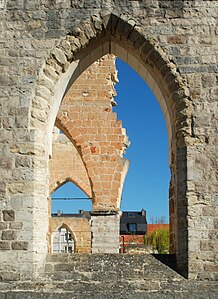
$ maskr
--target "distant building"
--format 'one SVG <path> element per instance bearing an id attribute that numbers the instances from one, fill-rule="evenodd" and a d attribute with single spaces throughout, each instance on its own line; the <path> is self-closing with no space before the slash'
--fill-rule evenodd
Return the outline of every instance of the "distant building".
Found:
<path id="1" fill-rule="evenodd" d="M 145 236 L 147 232 L 147 227 L 146 212 L 143 208 L 141 211 L 130 211 L 122 212 L 122 215 L 120 221 L 120 252 L 123 253 L 129 252 L 130 249 L 135 250 L 136 250 L 136 247 L 144 247 L 144 244 Z"/>

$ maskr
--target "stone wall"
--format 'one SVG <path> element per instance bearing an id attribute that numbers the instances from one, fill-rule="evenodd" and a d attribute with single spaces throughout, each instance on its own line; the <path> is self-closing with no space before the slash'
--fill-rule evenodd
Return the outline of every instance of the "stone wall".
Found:
<path id="1" fill-rule="evenodd" d="M 28 1 L 9 0 L 1 2 L 0 9 L 0 154 L 0 202 L 1 244 L 0 267 L 1 273 L 19 278 L 31 277 L 44 267 L 47 248 L 49 180 L 49 157 L 51 153 L 52 133 L 56 117 L 62 100 L 66 91 L 81 73 L 96 60 L 109 53 L 115 54 L 133 67 L 152 89 L 163 110 L 168 129 L 170 162 L 172 174 L 170 190 L 170 216 L 172 236 L 178 265 L 185 275 L 193 279 L 217 279 L 217 273 L 217 161 L 217 75 L 217 1 L 164 1 L 160 0 L 136 1 L 76 1 L 48 1 L 44 0 Z"/>
<path id="2" fill-rule="evenodd" d="M 91 216 L 91 220 L 92 240 L 92 253 L 118 253 L 119 251 L 119 233 L 120 215 L 118 214 L 114 214 L 114 215 L 110 213 L 107 214 L 103 213 L 97 213 L 93 212 Z"/>

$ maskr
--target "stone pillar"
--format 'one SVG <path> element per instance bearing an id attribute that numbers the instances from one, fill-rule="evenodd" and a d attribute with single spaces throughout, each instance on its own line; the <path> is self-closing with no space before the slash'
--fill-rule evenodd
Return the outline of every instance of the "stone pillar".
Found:
<path id="1" fill-rule="evenodd" d="M 118 213 L 112 212 L 100 212 L 92 211 L 91 216 L 91 221 L 92 243 L 92 253 L 119 253 L 119 238 L 120 220 L 120 216 Z"/>

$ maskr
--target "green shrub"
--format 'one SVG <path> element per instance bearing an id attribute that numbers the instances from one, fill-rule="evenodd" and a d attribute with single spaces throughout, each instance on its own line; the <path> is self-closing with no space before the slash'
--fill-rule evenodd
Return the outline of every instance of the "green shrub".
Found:
<path id="1" fill-rule="evenodd" d="M 169 231 L 168 229 L 160 228 L 153 232 L 148 236 L 145 238 L 145 242 L 147 245 L 152 247 L 152 251 L 155 253 L 156 252 L 160 254 L 165 254 L 169 253 Z"/>

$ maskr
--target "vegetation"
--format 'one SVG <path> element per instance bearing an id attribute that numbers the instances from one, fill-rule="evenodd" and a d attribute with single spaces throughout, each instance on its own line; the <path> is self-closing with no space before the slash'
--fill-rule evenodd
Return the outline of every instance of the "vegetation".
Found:
<path id="1" fill-rule="evenodd" d="M 166 222 L 166 217 L 165 216 L 157 217 L 151 216 L 150 219 L 150 223 L 153 224 L 165 224 Z"/>
<path id="2" fill-rule="evenodd" d="M 169 253 L 169 230 L 164 228 L 159 228 L 154 232 L 153 232 L 148 236 L 146 237 L 145 241 L 146 245 L 151 246 L 152 248 L 152 252 L 154 253 L 165 254 Z"/>

